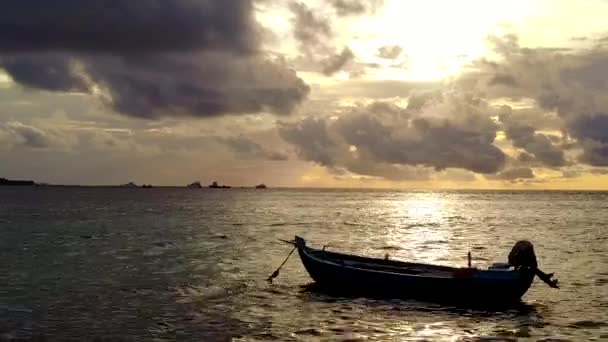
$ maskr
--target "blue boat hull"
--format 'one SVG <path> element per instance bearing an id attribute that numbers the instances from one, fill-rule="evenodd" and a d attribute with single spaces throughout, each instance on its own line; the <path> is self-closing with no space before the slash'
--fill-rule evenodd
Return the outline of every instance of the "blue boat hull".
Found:
<path id="1" fill-rule="evenodd" d="M 353 293 L 384 297 L 421 299 L 473 303 L 499 303 L 519 301 L 532 284 L 534 273 L 529 270 L 488 270 L 462 269 L 444 266 L 411 263 L 362 257 L 325 251 L 307 247 L 304 239 L 296 236 L 295 242 L 303 265 L 313 280 L 320 286 L 334 292 L 349 294 Z"/>

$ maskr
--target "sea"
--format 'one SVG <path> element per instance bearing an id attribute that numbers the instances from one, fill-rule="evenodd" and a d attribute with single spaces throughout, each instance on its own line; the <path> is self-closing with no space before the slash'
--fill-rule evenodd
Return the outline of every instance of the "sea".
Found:
<path id="1" fill-rule="evenodd" d="M 529 341 L 608 341 L 608 192 L 516 191 L 434 191 L 322 189 L 227 189 L 63 187 L 0 187 L 0 341 Z M 553 289 L 537 279 L 518 305 L 497 309 L 457 307 L 422 301 L 339 296 L 315 290 L 296 252 L 290 257 L 272 283 L 266 281 L 293 249 L 278 239 L 292 240 L 296 234 L 305 238 L 310 246 L 380 258 L 388 254 L 393 259 L 466 267 L 468 251 L 475 267 L 486 267 L 495 262 L 505 262 L 513 243 L 525 238 L 534 244 L 540 268 L 560 279 L 560 289 Z"/>

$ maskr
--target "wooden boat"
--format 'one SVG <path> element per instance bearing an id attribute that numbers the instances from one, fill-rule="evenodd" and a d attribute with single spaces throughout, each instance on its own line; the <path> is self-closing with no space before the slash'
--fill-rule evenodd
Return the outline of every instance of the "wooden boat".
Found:
<path id="1" fill-rule="evenodd" d="M 318 286 L 339 293 L 352 293 L 395 298 L 410 298 L 472 303 L 502 303 L 519 301 L 532 284 L 535 273 L 534 268 L 522 267 L 516 269 L 505 266 L 487 269 L 463 268 L 371 258 L 339 253 L 308 247 L 304 239 L 296 235 L 294 242 L 304 267 Z"/>

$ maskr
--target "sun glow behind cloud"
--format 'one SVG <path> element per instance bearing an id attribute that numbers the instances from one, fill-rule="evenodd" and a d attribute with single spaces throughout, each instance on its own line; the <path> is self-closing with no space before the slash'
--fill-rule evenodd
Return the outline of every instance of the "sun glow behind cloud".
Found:
<path id="1" fill-rule="evenodd" d="M 499 33 L 505 23 L 514 23 L 533 13 L 535 7 L 528 2 L 518 1 L 501 2 L 476 0 L 462 1 L 448 1 L 434 0 L 418 2 L 387 0 L 384 9 L 374 17 L 362 20 L 347 28 L 343 27 L 340 29 L 356 32 L 366 32 L 365 36 L 359 37 L 365 43 L 353 44 L 369 47 L 370 43 L 379 45 L 392 44 L 401 46 L 407 58 L 407 64 L 403 76 L 409 80 L 426 81 L 441 79 L 457 73 L 469 62 L 488 53 L 488 47 L 485 42 L 488 35 Z M 363 59 L 373 59 L 369 48 L 358 51 Z"/>
<path id="2" fill-rule="evenodd" d="M 103 31 L 115 38 L 95 43 L 102 53 L 87 54 L 91 38 L 53 54 L 65 41 L 27 42 L 16 32 L 2 31 L 21 50 L 0 56 L 0 131 L 4 122 L 20 121 L 25 126 L 5 128 L 4 139 L 17 139 L 9 165 L 25 165 L 32 150 L 56 161 L 54 139 L 25 142 L 6 131 L 52 136 L 67 130 L 51 113 L 64 113 L 77 126 L 68 132 L 92 131 L 88 122 L 96 122 L 97 135 L 74 134 L 70 141 L 99 140 L 110 157 L 122 146 L 151 146 L 165 159 L 183 150 L 189 165 L 200 163 L 197 150 L 230 157 L 222 160 L 222 171 L 242 168 L 241 159 L 259 171 L 250 177 L 259 183 L 269 164 L 284 168 L 284 185 L 313 186 L 415 187 L 419 188 L 574 187 L 608 187 L 603 150 L 594 145 L 605 138 L 593 129 L 606 123 L 605 72 L 608 26 L 604 23 L 608 8 L 606 0 L 517 0 L 508 2 L 493 0 L 431 0 L 420 2 L 401 0 L 364 0 L 330 1 L 323 0 L 253 1 L 255 12 L 251 13 L 248 0 L 233 2 L 244 11 L 219 11 L 229 16 L 210 15 L 219 25 L 209 25 L 195 16 L 191 26 L 174 23 L 180 38 L 192 37 L 185 49 L 174 44 L 174 39 L 148 45 L 148 40 L 130 42 L 121 29 Z M 460 162 L 475 153 L 478 146 L 460 138 L 456 144 L 445 141 L 451 136 L 497 137 L 492 142 L 482 138 L 487 152 L 495 146 L 508 157 L 505 164 L 495 163 L 501 158 L 490 158 L 491 170 Z M 583 99 L 577 102 L 595 104 L 599 117 L 586 119 L 585 111 L 565 107 L 568 103 L 557 103 L 562 110 L 551 108 L 542 92 L 548 90 L 557 98 Z M 404 112 L 438 130 L 434 119 L 451 119 L 444 134 L 421 134 L 422 130 L 406 124 Z M 319 124 L 280 135 L 280 126 L 307 121 Z M 138 63 L 124 63 L 134 44 L 146 49 Z M 175 0 L 170 7 L 177 13 L 191 12 L 190 1 Z M 143 5 L 136 8 L 143 17 L 166 16 Z M 71 40 L 80 27 L 58 31 L 58 37 Z M 18 20 L 38 31 L 41 27 L 26 14 Z M 503 105 L 512 108 L 512 119 L 497 114 Z M 208 42 L 202 33 L 226 35 L 216 42 Z M 308 143 L 323 139 L 325 133 L 328 144 L 318 149 Z M 452 159 L 437 156 L 454 150 L 463 154 Z M 145 37 L 154 29 L 143 26 L 134 32 Z M 192 170 L 192 176 L 174 174 L 184 184 L 197 174 Z M 133 131 L 133 136 L 125 137 L 113 128 Z M 14 16 L 5 10 L 0 17 L 12 22 Z M 348 133 L 369 132 L 369 140 Z M 392 134 L 374 134 L 376 125 Z M 19 176 L 25 166 L 8 169 Z M 211 170 L 205 163 L 199 171 L 206 174 Z M 494 124 L 476 125 L 489 117 Z M 438 152 L 427 152 L 442 141 Z M 70 0 L 58 0 L 74 10 Z M 28 12 L 21 4 L 9 6 Z M 104 27 L 93 20 L 86 25 Z M 130 44 L 103 43 L 123 40 Z M 199 15 L 213 9 L 201 7 Z M 418 139 L 402 139 L 405 133 Z M 70 150 L 83 150 L 72 143 Z M 386 136 L 388 144 L 378 145 Z M 252 24 L 250 14 L 258 20 Z"/>

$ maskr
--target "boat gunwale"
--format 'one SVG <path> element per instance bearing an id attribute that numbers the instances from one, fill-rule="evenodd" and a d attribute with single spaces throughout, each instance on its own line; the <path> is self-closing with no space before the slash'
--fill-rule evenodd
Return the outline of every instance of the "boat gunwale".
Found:
<path id="1" fill-rule="evenodd" d="M 312 253 L 310 253 L 310 250 L 321 252 L 326 252 L 322 250 L 306 246 L 306 241 L 301 237 L 303 243 L 301 246 L 297 246 L 308 258 L 313 259 L 316 263 L 328 264 L 334 267 L 345 268 L 350 270 L 368 272 L 375 274 L 383 274 L 399 276 L 411 277 L 428 279 L 430 278 L 440 280 L 448 279 L 455 280 L 457 279 L 464 280 L 470 279 L 481 280 L 520 281 L 519 271 L 513 270 L 504 270 L 474 269 L 475 271 L 474 276 L 464 278 L 456 277 L 453 273 L 448 276 L 437 276 L 437 274 L 429 273 L 425 273 L 424 275 L 393 272 L 389 271 L 377 270 L 338 263 L 324 259 L 319 258 Z M 475 273 L 481 273 L 497 275 L 509 275 L 512 277 L 506 278 L 500 278 L 490 277 L 490 278 L 475 276 Z M 454 271 L 468 268 L 462 268 L 440 265 L 436 266 L 450 268 Z M 418 265 L 425 266 L 427 265 L 432 267 L 436 265 L 415 263 Z M 341 255 L 350 256 L 349 254 L 330 252 L 331 253 Z M 363 257 L 369 259 L 383 261 L 382 259 L 378 259 Z M 396 262 L 407 263 L 403 261 L 398 261 Z M 355 257 L 359 256 L 353 255 Z"/>

